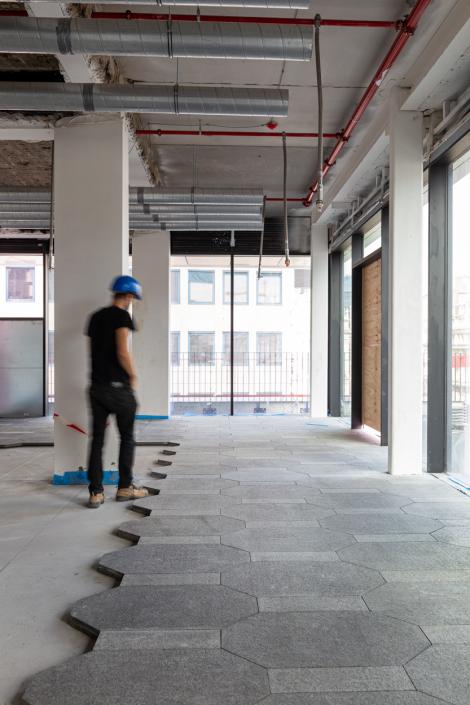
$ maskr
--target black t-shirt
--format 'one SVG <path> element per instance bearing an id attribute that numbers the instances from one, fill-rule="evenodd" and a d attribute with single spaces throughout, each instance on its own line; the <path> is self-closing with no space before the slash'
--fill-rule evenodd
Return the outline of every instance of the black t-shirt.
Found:
<path id="1" fill-rule="evenodd" d="M 135 330 L 133 320 L 127 311 L 113 305 L 106 308 L 100 309 L 91 315 L 87 328 L 87 333 L 91 341 L 91 381 L 95 384 L 108 384 L 112 382 L 129 383 L 129 376 L 119 363 L 117 355 L 116 330 L 123 328 Z"/>

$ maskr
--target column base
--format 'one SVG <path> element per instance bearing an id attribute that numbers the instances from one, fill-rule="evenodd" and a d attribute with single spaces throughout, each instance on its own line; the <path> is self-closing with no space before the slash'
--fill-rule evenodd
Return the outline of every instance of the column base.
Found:
<path id="1" fill-rule="evenodd" d="M 135 418 L 137 419 L 135 420 L 167 420 L 171 417 L 168 415 L 162 415 L 142 414 L 137 414 Z"/>
<path id="2" fill-rule="evenodd" d="M 88 485 L 87 470 L 75 470 L 73 471 L 66 471 L 62 474 L 54 473 L 51 483 L 54 485 Z M 103 485 L 108 485 L 117 486 L 119 479 L 119 472 L 114 469 L 112 470 L 103 470 Z"/>

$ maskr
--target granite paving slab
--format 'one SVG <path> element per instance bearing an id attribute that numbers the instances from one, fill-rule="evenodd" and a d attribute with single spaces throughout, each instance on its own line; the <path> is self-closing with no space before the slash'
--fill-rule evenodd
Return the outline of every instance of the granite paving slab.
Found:
<path id="1" fill-rule="evenodd" d="M 309 504 L 280 504 L 272 505 L 261 503 L 259 504 L 241 504 L 228 506 L 223 508 L 223 515 L 245 521 L 281 521 L 285 522 L 306 521 L 313 521 L 330 516 L 334 513 L 332 510 L 315 507 Z"/>
<path id="2" fill-rule="evenodd" d="M 284 611 L 288 612 L 315 611 L 367 611 L 367 607 L 361 596 L 333 597 L 314 594 L 310 595 L 302 595 L 282 597 L 264 597 L 258 598 L 259 612 L 273 612 Z"/>
<path id="3" fill-rule="evenodd" d="M 295 551 L 334 551 L 354 543 L 354 538 L 348 534 L 333 532 L 326 529 L 306 527 L 296 527 L 287 523 L 284 528 L 246 529 L 228 534 L 223 534 L 220 543 L 253 552 L 273 552 L 278 551 L 282 552 Z"/>
<path id="4" fill-rule="evenodd" d="M 321 526 L 334 530 L 348 532 L 355 534 L 374 534 L 409 533 L 417 534 L 421 533 L 426 534 L 435 531 L 443 526 L 442 523 L 434 519 L 403 514 L 371 514 L 364 512 L 363 514 L 345 515 L 343 514 L 331 516 L 320 520 Z"/>
<path id="5" fill-rule="evenodd" d="M 224 479 L 247 483 L 277 483 L 282 482 L 295 484 L 297 481 L 308 478 L 308 474 L 291 470 L 285 470 L 273 467 L 271 468 L 256 468 L 233 471 L 221 473 Z"/>
<path id="6" fill-rule="evenodd" d="M 420 625 L 438 625 L 470 623 L 470 583 L 460 583 L 454 582 L 448 583 L 442 582 L 429 584 L 393 583 L 384 585 L 367 594 L 364 599 L 370 610 Z"/>
<path id="7" fill-rule="evenodd" d="M 94 645 L 94 650 L 117 650 L 121 651 L 127 649 L 180 649 L 184 648 L 211 649 L 220 648 L 220 630 L 216 629 L 206 630 L 208 629 L 192 629 L 155 630 L 147 629 L 110 630 L 101 632 Z"/>
<path id="8" fill-rule="evenodd" d="M 297 693 L 330 692 L 381 691 L 409 691 L 415 689 L 404 668 L 400 666 L 386 667 L 308 668 L 274 669 L 269 670 L 269 679 L 272 693 Z"/>
<path id="9" fill-rule="evenodd" d="M 430 643 L 418 627 L 385 617 L 348 611 L 340 612 L 260 613 L 222 630 L 222 648 L 260 665 L 271 668 L 353 667 L 402 665 L 428 647 Z"/>
<path id="10" fill-rule="evenodd" d="M 433 646 L 415 659 L 405 667 L 418 690 L 434 696 L 454 705 L 468 705 L 470 688 L 470 644 L 461 645 L 455 644 Z"/>
<path id="11" fill-rule="evenodd" d="M 221 473 L 229 471 L 230 467 L 226 465 L 220 465 L 216 464 L 212 465 L 193 465 L 173 464 L 171 471 L 171 477 L 178 477 L 203 475 L 220 477 Z"/>
<path id="12" fill-rule="evenodd" d="M 446 519 L 455 519 L 459 518 L 470 519 L 470 497 L 466 497 L 457 501 L 447 502 L 417 502 L 404 508 L 406 513 L 429 517 L 441 520 L 445 522 Z"/>
<path id="13" fill-rule="evenodd" d="M 441 570 L 470 569 L 470 549 L 443 544 L 436 541 L 432 543 L 388 543 L 358 543 L 343 549 L 338 552 L 340 559 L 379 570 L 417 570 L 422 569 Z"/>
<path id="14" fill-rule="evenodd" d="M 316 505 L 334 509 L 338 511 L 342 509 L 358 509 L 367 510 L 371 508 L 388 509 L 400 508 L 409 503 L 408 499 L 398 496 L 367 492 L 363 493 L 350 493 L 346 492 L 342 494 L 338 493 L 323 494 L 308 500 L 308 502 Z"/>
<path id="15" fill-rule="evenodd" d="M 470 547 L 470 526 L 456 527 L 446 527 L 435 531 L 433 535 L 435 539 L 441 542 L 458 546 Z"/>
<path id="16" fill-rule="evenodd" d="M 312 497 L 316 496 L 320 493 L 319 489 L 305 487 L 294 485 L 261 485 L 263 486 L 243 484 L 229 489 L 222 489 L 222 494 L 224 495 L 237 497 L 242 499 L 259 500 L 267 501 L 276 499 L 281 500 L 298 499 L 303 500 L 307 497 Z"/>
<path id="17" fill-rule="evenodd" d="M 135 501 L 132 505 L 132 509 L 148 515 L 152 512 L 159 515 L 196 515 L 221 514 L 223 509 L 230 507 L 239 503 L 238 499 L 233 497 L 217 496 L 210 496 L 186 495 L 183 494 L 179 495 L 164 495 L 150 496 L 140 500 Z"/>
<path id="18" fill-rule="evenodd" d="M 196 537 L 213 536 L 244 529 L 244 522 L 224 516 L 211 515 L 205 516 L 158 517 L 154 514 L 139 520 L 122 523 L 117 530 L 118 535 L 126 539 L 136 540 L 142 537 L 167 537 L 190 536 Z"/>
<path id="19" fill-rule="evenodd" d="M 401 691 L 403 692 L 377 692 L 369 693 L 365 692 L 351 693 L 333 693 L 311 694 L 307 693 L 290 695 L 286 694 L 273 695 L 262 701 L 257 705 L 442 705 L 442 701 L 417 692 Z"/>
<path id="20" fill-rule="evenodd" d="M 222 584 L 258 597 L 267 596 L 281 596 L 315 594 L 336 596 L 361 595 L 385 582 L 378 572 L 365 568 L 339 562 L 335 563 L 283 562 L 271 563 L 250 563 L 223 569 L 221 580 Z"/>
<path id="21" fill-rule="evenodd" d="M 235 563 L 249 562 L 249 554 L 239 549 L 218 545 L 190 545 L 186 544 L 168 545 L 148 545 L 130 547 L 106 554 L 100 560 L 99 567 L 101 571 L 113 575 L 143 574 L 162 573 L 220 572 L 224 568 Z"/>
<path id="22" fill-rule="evenodd" d="M 268 676 L 264 669 L 218 649 L 204 650 L 191 649 L 179 650 L 166 650 L 144 649 L 140 650 L 109 651 L 101 650 L 70 659 L 66 663 L 49 669 L 33 677 L 27 687 L 23 698 L 26 705 L 126 705 L 132 703 L 142 705 L 175 705 L 253 705 L 269 694 Z"/>
<path id="23" fill-rule="evenodd" d="M 465 624 L 463 625 L 425 625 L 421 626 L 425 634 L 432 644 L 470 644 L 470 624 Z"/>
<path id="24" fill-rule="evenodd" d="M 218 479 L 175 479 L 172 477 L 164 480 L 154 482 L 153 487 L 159 490 L 164 494 L 187 494 L 218 495 L 223 488 L 228 489 L 232 487 L 236 487 L 236 482 L 228 480 Z"/>
<path id="25" fill-rule="evenodd" d="M 95 635 L 104 630 L 198 628 L 218 628 L 229 625 L 258 612 L 257 602 L 255 598 L 223 586 L 128 586 L 115 588 L 81 600 L 74 605 L 70 613 L 73 620 L 89 633 Z"/>

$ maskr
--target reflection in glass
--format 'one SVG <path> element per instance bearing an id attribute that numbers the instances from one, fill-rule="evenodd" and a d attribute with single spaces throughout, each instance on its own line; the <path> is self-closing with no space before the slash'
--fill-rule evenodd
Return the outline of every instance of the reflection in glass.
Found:
<path id="1" fill-rule="evenodd" d="M 352 304 L 352 246 L 350 245 L 343 251 L 343 308 L 342 315 L 343 349 L 342 380 L 341 407 L 341 416 L 346 417 L 351 417 L 351 347 L 352 341 L 351 326 Z"/>

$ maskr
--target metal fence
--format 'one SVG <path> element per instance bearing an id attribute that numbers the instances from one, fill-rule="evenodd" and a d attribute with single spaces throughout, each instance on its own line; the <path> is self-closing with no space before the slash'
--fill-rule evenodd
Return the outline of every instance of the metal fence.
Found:
<path id="1" fill-rule="evenodd" d="M 272 352 L 246 353 L 236 351 L 234 358 L 234 384 L 233 393 L 235 413 L 259 414 L 273 413 L 299 414 L 308 412 L 310 400 L 310 369 L 309 352 L 288 353 Z M 200 414 L 211 415 L 221 413 L 229 413 L 231 397 L 230 358 L 229 353 L 174 353 L 172 357 L 171 374 L 171 396 L 172 414 Z"/>

